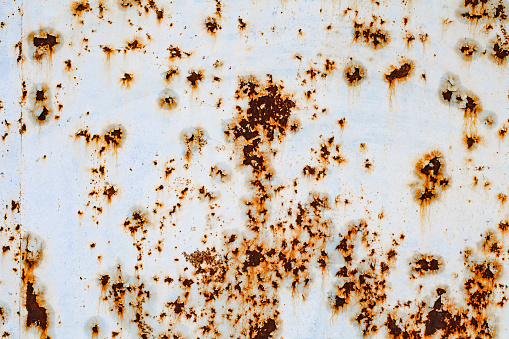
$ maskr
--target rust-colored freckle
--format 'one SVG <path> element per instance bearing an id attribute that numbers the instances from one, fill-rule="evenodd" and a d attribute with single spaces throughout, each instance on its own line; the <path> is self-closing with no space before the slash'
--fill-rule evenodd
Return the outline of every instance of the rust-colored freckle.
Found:
<path id="1" fill-rule="evenodd" d="M 432 255 L 417 255 L 411 263 L 410 263 L 412 271 L 413 272 L 420 276 L 430 274 L 437 273 L 443 265 L 443 264 L 440 258 Z"/>
<path id="2" fill-rule="evenodd" d="M 115 148 L 119 147 L 121 145 L 122 137 L 123 132 L 121 128 L 117 127 L 118 128 L 113 128 L 106 132 L 105 136 L 104 134 L 104 139 L 107 145 L 111 145 Z"/>
<path id="3" fill-rule="evenodd" d="M 91 9 L 90 5 L 87 1 L 83 1 L 81 2 L 77 2 L 73 4 L 72 11 L 73 16 L 78 16 L 82 15 L 83 12 L 87 12 L 91 11 Z"/>
<path id="4" fill-rule="evenodd" d="M 200 153 L 202 149 L 207 143 L 205 132 L 200 128 L 192 128 L 182 132 L 181 139 L 185 147 L 185 157 L 188 161 L 191 159 L 192 155 L 196 153 Z"/>
<path id="5" fill-rule="evenodd" d="M 507 133 L 507 128 L 508 127 L 504 126 L 498 131 L 498 135 L 501 136 L 499 137 L 503 139 Z"/>
<path id="6" fill-rule="evenodd" d="M 68 70 L 69 72 L 72 68 L 72 65 L 71 60 L 66 60 L 65 63 L 67 72 Z"/>
<path id="7" fill-rule="evenodd" d="M 131 83 L 133 80 L 133 75 L 129 73 L 124 73 L 124 76 L 121 78 L 122 86 L 129 88 Z"/>
<path id="8" fill-rule="evenodd" d="M 177 101 L 177 94 L 173 91 L 169 89 L 165 89 L 160 95 L 158 100 L 159 108 L 167 110 L 171 110 L 177 107 L 178 102 Z"/>
<path id="9" fill-rule="evenodd" d="M 143 48 L 144 47 L 143 45 L 138 38 L 136 38 L 130 41 L 127 41 L 125 49 L 126 51 L 129 50 L 138 50 Z"/>
<path id="10" fill-rule="evenodd" d="M 192 84 L 190 85 L 194 88 L 196 88 L 199 82 L 202 81 L 203 77 L 202 73 L 201 72 L 197 72 L 193 71 L 189 73 L 191 74 L 187 77 L 187 80 Z"/>
<path id="11" fill-rule="evenodd" d="M 34 326 L 39 328 L 45 332 L 48 328 L 48 316 L 46 308 L 40 306 L 36 292 L 35 294 L 33 283 L 29 281 L 26 288 L 26 298 L 25 303 L 27 314 L 26 324 L 27 328 Z"/>
<path id="12" fill-rule="evenodd" d="M 470 42 L 464 42 L 459 48 L 460 53 L 461 53 L 466 60 L 472 60 L 473 57 L 476 52 L 477 54 L 478 48 L 474 43 Z"/>
<path id="13" fill-rule="evenodd" d="M 501 204 L 505 204 L 507 200 L 507 195 L 503 193 L 499 193 L 497 196 L 497 197 Z"/>
<path id="14" fill-rule="evenodd" d="M 439 197 L 440 193 L 448 187 L 450 179 L 444 175 L 444 161 L 442 155 L 436 151 L 427 154 L 418 161 L 415 167 L 415 173 L 419 180 L 418 186 L 415 192 L 416 199 L 422 206 L 427 204 Z"/>
<path id="15" fill-rule="evenodd" d="M 492 49 L 492 56 L 497 63 L 502 64 L 504 63 L 509 55 L 509 47 L 507 47 L 507 44 L 501 44 L 503 43 L 497 41 L 493 44 Z"/>
<path id="16" fill-rule="evenodd" d="M 372 22 L 368 24 L 354 22 L 354 41 L 361 41 L 367 44 L 372 45 L 374 49 L 387 45 L 390 41 L 388 32 L 383 30 L 379 28 L 375 28 L 375 24 L 376 23 Z"/>
<path id="17" fill-rule="evenodd" d="M 470 150 L 474 148 L 480 141 L 480 136 L 473 134 L 466 134 L 464 140 L 468 150 Z"/>
<path id="18" fill-rule="evenodd" d="M 45 101 L 47 98 L 45 94 L 45 92 L 42 88 L 41 90 L 37 90 L 36 93 L 36 101 Z"/>
<path id="19" fill-rule="evenodd" d="M 365 71 L 363 67 L 361 65 L 357 64 L 352 64 L 348 66 L 347 66 L 344 71 L 344 75 L 347 82 L 350 86 L 355 86 L 360 84 L 362 80 L 365 76 Z"/>
<path id="20" fill-rule="evenodd" d="M 215 34 L 219 29 L 220 31 L 221 27 L 217 21 L 218 20 L 214 17 L 208 17 L 205 21 L 205 26 L 207 30 L 210 34 Z"/>
<path id="21" fill-rule="evenodd" d="M 412 68 L 412 63 L 408 62 L 404 62 L 399 68 L 397 68 L 393 66 L 393 69 L 387 74 L 385 74 L 385 78 L 387 82 L 388 82 L 390 86 L 393 86 L 396 81 L 402 81 L 406 79 L 411 73 L 413 66 Z"/>
<path id="22" fill-rule="evenodd" d="M 41 60 L 45 57 L 51 57 L 54 51 L 54 49 L 59 43 L 60 45 L 60 40 L 59 35 L 46 32 L 43 31 L 38 34 L 31 33 L 32 38 L 32 42 L 35 49 L 33 56 L 33 58 L 37 60 Z"/>
<path id="23" fill-rule="evenodd" d="M 238 26 L 240 30 L 244 30 L 245 29 L 247 25 L 246 24 L 243 20 L 243 19 L 239 17 L 238 20 L 239 24 Z"/>
<path id="24" fill-rule="evenodd" d="M 117 194 L 118 190 L 112 185 L 108 187 L 106 187 L 104 188 L 103 195 L 107 197 L 108 201 L 111 202 L 112 197 Z"/>

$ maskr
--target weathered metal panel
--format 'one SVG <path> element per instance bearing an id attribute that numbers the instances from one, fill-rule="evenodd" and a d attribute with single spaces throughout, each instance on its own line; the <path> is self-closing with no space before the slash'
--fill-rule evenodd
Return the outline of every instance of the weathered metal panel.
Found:
<path id="1" fill-rule="evenodd" d="M 497 0 L 425 1 L 240 0 L 236 1 L 84 0 L 76 2 L 16 0 L 0 5 L 0 63 L 4 80 L 0 85 L 0 187 L 2 208 L 1 243 L 0 336 L 10 338 L 504 338 L 509 336 L 507 302 L 508 156 L 509 99 L 507 2 Z"/>

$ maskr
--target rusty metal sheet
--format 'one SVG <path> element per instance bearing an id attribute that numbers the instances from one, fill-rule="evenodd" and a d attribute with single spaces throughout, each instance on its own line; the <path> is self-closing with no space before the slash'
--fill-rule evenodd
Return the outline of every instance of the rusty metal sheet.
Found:
<path id="1" fill-rule="evenodd" d="M 0 5 L 0 62 L 3 80 L 0 84 L 0 186 L 1 210 L 0 337 L 14 338 L 509 338 L 509 313 L 506 306 L 509 215 L 507 211 L 509 101 L 507 3 L 501 0 L 462 0 L 440 1 L 406 0 L 239 0 L 235 1 L 91 0 L 72 1 L 12 0 Z"/>

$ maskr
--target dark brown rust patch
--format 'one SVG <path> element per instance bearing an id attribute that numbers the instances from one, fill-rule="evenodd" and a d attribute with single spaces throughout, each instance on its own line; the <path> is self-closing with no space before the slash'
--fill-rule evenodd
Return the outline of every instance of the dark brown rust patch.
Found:
<path id="1" fill-rule="evenodd" d="M 477 44 L 473 41 L 468 40 L 463 43 L 459 46 L 459 51 L 465 60 L 470 61 L 472 60 L 479 50 L 479 48 Z"/>
<path id="2" fill-rule="evenodd" d="M 366 72 L 363 66 L 357 63 L 351 63 L 351 64 L 345 67 L 344 74 L 345 78 L 347 82 L 350 86 L 358 86 L 365 77 Z"/>
<path id="3" fill-rule="evenodd" d="M 399 68 L 392 66 L 392 70 L 389 73 L 385 74 L 385 78 L 388 83 L 392 87 L 396 81 L 403 81 L 410 76 L 412 71 L 413 67 L 411 62 L 405 62 L 401 64 Z"/>
<path id="4" fill-rule="evenodd" d="M 250 166 L 254 172 L 261 173 L 267 171 L 267 159 L 265 159 L 261 150 L 262 144 L 270 144 L 277 139 L 282 139 L 290 126 L 290 122 L 291 110 L 296 106 L 295 103 L 289 96 L 282 94 L 283 86 L 275 84 L 269 76 L 268 84 L 263 89 L 256 79 L 242 80 L 240 82 L 236 94 L 237 99 L 248 98 L 248 107 L 244 111 L 239 105 L 237 109 L 238 113 L 235 123 L 229 125 L 225 132 L 226 136 L 233 138 L 234 141 L 242 146 L 242 164 L 246 166 Z"/>
<path id="5" fill-rule="evenodd" d="M 109 63 L 111 56 L 114 52 L 114 51 L 111 47 L 107 46 L 101 46 L 102 50 L 106 55 L 106 58 Z"/>
<path id="6" fill-rule="evenodd" d="M 148 224 L 148 220 L 146 215 L 147 214 L 140 210 L 135 210 L 132 214 L 130 218 L 126 218 L 125 222 L 124 223 L 124 228 L 128 229 L 132 236 L 134 236 L 139 232 L 144 233 L 142 234 L 146 233 L 146 229 Z"/>
<path id="7" fill-rule="evenodd" d="M 133 79 L 133 75 L 129 73 L 124 73 L 124 75 L 121 79 L 122 86 L 129 88 Z"/>
<path id="8" fill-rule="evenodd" d="M 45 338 L 49 327 L 49 320 L 48 311 L 44 304 L 41 292 L 37 293 L 36 290 L 36 278 L 33 270 L 39 266 L 43 258 L 43 244 L 41 239 L 31 234 L 26 234 L 22 240 L 22 259 L 23 264 L 21 277 L 24 291 L 24 305 L 27 313 L 26 316 L 26 328 L 28 329 L 34 327 L 38 329 L 41 334 L 41 338 Z"/>
<path id="9" fill-rule="evenodd" d="M 48 121 L 51 112 L 50 108 L 50 103 L 48 99 L 49 93 L 48 95 L 49 90 L 46 85 L 40 85 L 35 90 L 34 101 L 34 105 L 32 111 L 34 120 L 40 125 Z"/>
<path id="10" fill-rule="evenodd" d="M 29 36 L 29 41 L 35 48 L 33 55 L 34 59 L 39 61 L 45 58 L 51 58 L 56 48 L 60 43 L 60 36 L 52 31 L 42 30 L 36 33 L 31 33 Z"/>
<path id="11" fill-rule="evenodd" d="M 199 81 L 200 83 L 203 79 L 203 76 L 201 72 L 197 72 L 193 71 L 189 73 L 191 74 L 187 77 L 187 79 L 193 88 L 197 88 Z"/>
<path id="12" fill-rule="evenodd" d="M 40 306 L 37 295 L 34 291 L 34 285 L 31 281 L 27 282 L 26 295 L 25 305 L 27 313 L 26 326 L 30 328 L 34 326 L 40 329 L 44 334 L 48 328 L 48 316 L 47 311 L 45 307 Z"/>
<path id="13" fill-rule="evenodd" d="M 183 55 L 190 57 L 191 53 L 183 52 L 178 47 L 171 45 L 167 49 L 170 53 L 169 59 L 171 60 L 176 59 L 180 59 L 184 56 Z"/>
<path id="14" fill-rule="evenodd" d="M 417 255 L 410 264 L 412 273 L 416 273 L 417 276 L 422 276 L 430 274 L 438 273 L 443 265 L 441 258 L 433 255 Z M 412 278 L 414 275 L 412 274 Z"/>
<path id="15" fill-rule="evenodd" d="M 108 202 L 111 202 L 112 197 L 118 193 L 118 189 L 114 188 L 116 187 L 112 185 L 109 186 L 104 188 L 103 195 L 107 197 Z"/>
<path id="16" fill-rule="evenodd" d="M 84 138 L 87 144 L 93 143 L 97 146 L 99 155 L 100 157 L 105 151 L 110 150 L 117 151 L 118 148 L 121 147 L 123 140 L 123 129 L 120 127 L 113 127 L 107 131 L 104 135 L 100 135 L 96 134 L 92 135 L 87 129 L 82 129 L 78 130 L 75 134 L 76 139 L 80 138 Z"/>
<path id="17" fill-rule="evenodd" d="M 471 150 L 477 146 L 481 139 L 481 137 L 475 134 L 466 134 L 464 138 L 464 142 L 467 147 L 468 150 Z"/>
<path id="18" fill-rule="evenodd" d="M 66 66 L 66 70 L 69 71 L 73 70 L 72 69 L 72 64 L 71 60 L 67 60 L 64 62 Z"/>
<path id="19" fill-rule="evenodd" d="M 503 21 L 507 19 L 507 16 L 505 12 L 505 8 L 504 4 L 502 0 L 464 0 L 462 6 L 460 6 L 459 13 L 460 17 L 468 20 L 471 22 L 476 23 L 481 20 L 485 20 L 491 22 L 494 20 Z"/>
<path id="20" fill-rule="evenodd" d="M 390 41 L 388 32 L 380 28 L 377 28 L 375 22 L 372 22 L 368 24 L 354 22 L 354 41 L 361 41 L 367 44 L 372 45 L 374 49 L 386 46 Z"/>
<path id="21" fill-rule="evenodd" d="M 476 134 L 476 125 L 478 121 L 478 114 L 483 110 L 479 98 L 475 95 L 470 93 L 461 86 L 454 76 L 450 75 L 445 75 L 440 90 L 440 96 L 443 101 L 459 109 L 464 111 L 464 117 L 466 128 L 466 133 L 471 135 Z"/>
<path id="22" fill-rule="evenodd" d="M 247 25 L 246 24 L 243 20 L 243 19 L 239 17 L 238 20 L 239 24 L 238 26 L 240 30 L 244 30 L 245 29 Z"/>
<path id="23" fill-rule="evenodd" d="M 88 12 L 92 10 L 91 9 L 90 4 L 86 1 L 80 1 L 82 2 L 77 2 L 72 5 L 72 12 L 73 16 L 81 16 L 84 12 Z"/>
<path id="24" fill-rule="evenodd" d="M 440 195 L 449 185 L 450 180 L 445 174 L 444 161 L 441 153 L 437 151 L 432 152 L 427 154 L 418 161 L 415 167 L 415 175 L 419 178 L 419 182 L 416 184 L 417 188 L 415 190 L 415 199 L 419 202 L 421 206 L 429 205 L 433 200 L 438 199 Z"/>
<path id="25" fill-rule="evenodd" d="M 495 61 L 499 64 L 504 64 L 507 59 L 509 55 L 509 49 L 508 44 L 504 44 L 500 41 L 496 41 L 498 42 L 493 43 L 491 55 Z"/>
<path id="26" fill-rule="evenodd" d="M 227 262 L 225 258 L 215 252 L 215 248 L 210 249 L 208 247 L 205 251 L 201 251 L 197 250 L 190 254 L 184 252 L 184 256 L 188 262 L 192 264 L 195 269 L 195 275 L 200 277 L 200 279 L 203 283 L 207 284 L 211 282 L 222 282 L 225 280 L 225 276 L 227 269 Z"/>
<path id="27" fill-rule="evenodd" d="M 133 40 L 129 41 L 126 42 L 126 47 L 125 45 L 124 51 L 135 50 L 139 50 L 145 47 L 139 38 L 134 38 Z"/>
<path id="28" fill-rule="evenodd" d="M 205 21 L 205 26 L 207 30 L 210 34 L 215 34 L 219 29 L 220 31 L 221 27 L 215 17 L 208 17 Z"/>
<path id="29" fill-rule="evenodd" d="M 172 78 L 178 74 L 179 73 L 178 68 L 170 68 L 165 74 L 165 78 L 167 82 L 170 82 Z"/>

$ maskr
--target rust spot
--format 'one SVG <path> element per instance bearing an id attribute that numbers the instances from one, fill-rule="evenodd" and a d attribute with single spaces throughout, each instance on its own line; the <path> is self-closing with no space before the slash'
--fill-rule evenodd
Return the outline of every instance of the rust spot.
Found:
<path id="1" fill-rule="evenodd" d="M 493 44 L 492 48 L 492 52 L 491 54 L 493 58 L 498 64 L 502 64 L 505 63 L 506 59 L 509 54 L 509 49 L 505 43 L 505 45 L 498 41 Z"/>
<path id="2" fill-rule="evenodd" d="M 498 20 L 502 21 L 507 19 L 507 15 L 505 13 L 505 8 L 502 0 L 464 0 L 462 5 L 460 8 L 459 13 L 460 17 L 468 20 L 474 23 L 476 23 L 481 20 L 491 21 L 494 20 Z"/>
<path id="3" fill-rule="evenodd" d="M 125 51 L 132 50 L 139 50 L 143 48 L 144 46 L 138 37 L 134 39 L 126 42 L 126 44 Z"/>
<path id="4" fill-rule="evenodd" d="M 477 44 L 473 41 L 467 40 L 459 46 L 459 51 L 465 60 L 470 61 L 472 60 L 479 50 L 479 48 Z"/>
<path id="5" fill-rule="evenodd" d="M 41 292 L 36 293 L 36 278 L 33 271 L 39 266 L 43 258 L 43 244 L 41 239 L 32 234 L 28 233 L 22 238 L 22 257 L 23 261 L 22 276 L 22 280 L 24 291 L 24 303 L 26 311 L 26 328 L 28 329 L 34 327 L 38 329 L 41 333 L 41 338 L 45 338 L 49 325 L 49 317 L 47 308 L 45 306 Z"/>
<path id="6" fill-rule="evenodd" d="M 243 155 L 242 164 L 246 166 L 250 166 L 254 172 L 260 173 L 267 171 L 267 161 L 264 157 L 261 148 L 263 143 L 272 143 L 273 141 L 284 137 L 289 126 L 291 111 L 296 105 L 294 101 L 287 96 L 282 94 L 283 86 L 275 84 L 269 76 L 268 84 L 265 88 L 261 87 L 256 79 L 241 80 L 235 96 L 239 99 L 246 98 L 249 100 L 247 109 L 243 110 L 239 105 L 237 109 L 238 113 L 237 122 L 230 125 L 225 132 L 226 136 L 231 137 L 241 146 Z"/>
<path id="7" fill-rule="evenodd" d="M 169 45 L 171 46 L 167 49 L 170 53 L 169 59 L 171 60 L 176 59 L 181 59 L 183 55 L 188 56 L 192 55 L 190 54 L 192 53 L 182 52 L 178 47 L 174 47 L 173 45 Z"/>
<path id="8" fill-rule="evenodd" d="M 415 199 L 420 203 L 421 207 L 428 205 L 434 200 L 438 198 L 441 192 L 443 192 L 449 185 L 450 180 L 445 174 L 444 164 L 445 164 L 441 153 L 437 151 L 434 151 L 423 156 L 417 163 L 415 167 L 415 174 L 419 179 L 418 187 L 415 190 Z"/>
<path id="9" fill-rule="evenodd" d="M 69 71 L 73 70 L 72 69 L 72 65 L 71 60 L 67 60 L 64 62 L 66 66 L 66 70 Z"/>
<path id="10" fill-rule="evenodd" d="M 33 55 L 34 59 L 39 61 L 45 58 L 51 58 L 56 48 L 60 43 L 60 36 L 57 34 L 47 30 L 41 30 L 36 33 L 31 33 L 29 36 L 29 40 L 35 48 Z"/>
<path id="11" fill-rule="evenodd" d="M 128 73 L 124 73 L 124 75 L 121 79 L 122 85 L 123 86 L 127 88 L 129 88 L 131 83 L 133 80 L 133 75 Z"/>
<path id="12" fill-rule="evenodd" d="M 87 129 L 82 129 L 78 130 L 75 134 L 76 139 L 80 138 L 84 138 L 86 143 L 95 143 L 98 149 L 99 156 L 101 156 L 105 151 L 110 150 L 116 151 L 122 145 L 123 139 L 123 131 L 121 127 L 113 127 L 108 130 L 104 135 L 100 135 L 96 134 L 92 135 Z M 104 170 L 100 166 L 101 174 Z"/>
<path id="13" fill-rule="evenodd" d="M 29 281 L 27 283 L 25 304 L 27 313 L 27 317 L 26 324 L 27 328 L 34 326 L 40 329 L 43 333 L 47 331 L 48 327 L 48 316 L 47 311 L 45 307 L 40 306 L 37 296 L 34 291 L 33 283 Z"/>
<path id="14" fill-rule="evenodd" d="M 202 81 L 203 77 L 202 73 L 200 72 L 198 72 L 192 71 L 188 77 L 187 78 L 193 88 L 197 88 L 198 83 Z"/>
<path id="15" fill-rule="evenodd" d="M 388 82 L 390 87 L 392 87 L 396 81 L 402 81 L 404 80 L 411 75 L 411 70 L 412 72 L 413 67 L 411 62 L 403 62 L 405 63 L 401 64 L 399 68 L 392 66 L 392 70 L 387 74 L 385 74 L 385 78 L 387 82 Z"/>
<path id="16" fill-rule="evenodd" d="M 221 27 L 218 23 L 216 18 L 214 17 L 208 17 L 205 22 L 205 26 L 207 30 L 210 34 L 215 34 L 219 29 L 220 31 Z"/>
<path id="17" fill-rule="evenodd" d="M 439 271 L 443 265 L 442 261 L 439 257 L 432 255 L 421 255 L 423 254 L 415 256 L 414 261 L 410 263 L 412 272 L 418 275 L 418 276 L 422 276 L 439 272 Z"/>
<path id="18" fill-rule="evenodd" d="M 246 24 L 243 20 L 243 19 L 239 17 L 238 20 L 239 24 L 238 26 L 240 30 L 244 30 L 245 29 L 247 25 Z"/>
<path id="19" fill-rule="evenodd" d="M 214 248 L 212 249 L 207 248 L 205 251 L 201 251 L 197 250 L 190 254 L 184 252 L 184 256 L 188 262 L 192 264 L 195 269 L 195 274 L 200 277 L 200 279 L 203 283 L 207 284 L 213 281 L 216 282 L 224 282 L 225 276 L 227 269 L 227 263 L 225 258 L 220 255 L 216 253 Z"/>
<path id="20" fill-rule="evenodd" d="M 464 139 L 464 143 L 466 144 L 468 150 L 475 148 L 480 141 L 481 140 L 480 136 L 473 134 L 466 134 Z"/>
<path id="21" fill-rule="evenodd" d="M 110 202 L 111 202 L 112 197 L 118 193 L 118 189 L 117 189 L 112 185 L 108 187 L 106 187 L 104 188 L 103 195 L 107 197 L 109 203 Z"/>
<path id="22" fill-rule="evenodd" d="M 125 222 L 124 223 L 124 228 L 128 229 L 132 236 L 133 236 L 139 232 L 144 233 L 146 232 L 146 225 L 148 224 L 148 220 L 146 215 L 143 211 L 139 210 L 135 210 L 132 214 L 130 218 L 126 218 Z"/>
<path id="23" fill-rule="evenodd" d="M 363 66 L 357 63 L 353 63 L 345 67 L 344 74 L 345 78 L 347 82 L 350 86 L 356 86 L 360 84 L 361 82 L 365 77 L 365 70 Z"/>
<path id="24" fill-rule="evenodd" d="M 111 56 L 114 52 L 114 51 L 111 47 L 105 46 L 101 46 L 101 47 L 103 51 L 106 55 L 106 58 L 109 63 Z"/>
<path id="25" fill-rule="evenodd" d="M 168 83 L 174 76 L 178 74 L 178 68 L 172 68 L 165 73 L 165 78 Z"/>
<path id="26" fill-rule="evenodd" d="M 170 89 L 165 89 L 160 95 L 158 101 L 159 107 L 162 109 L 168 110 L 172 110 L 177 107 L 178 103 L 178 98 L 176 93 Z"/>
<path id="27" fill-rule="evenodd" d="M 83 1 L 81 2 L 75 2 L 72 6 L 72 12 L 73 16 L 80 16 L 84 13 L 82 12 L 87 12 L 91 11 L 91 9 L 90 5 L 87 1 Z"/>
<path id="28" fill-rule="evenodd" d="M 361 41 L 366 44 L 370 44 L 375 49 L 386 46 L 390 41 L 388 32 L 382 29 L 375 26 L 375 21 L 368 24 L 354 22 L 354 41 Z"/>
<path id="29" fill-rule="evenodd" d="M 185 152 L 185 157 L 187 161 L 191 161 L 190 160 L 193 154 L 197 153 L 201 153 L 201 149 L 207 144 L 205 133 L 201 128 L 194 128 L 183 131 L 181 135 L 181 139 L 185 146 L 186 151 Z"/>

